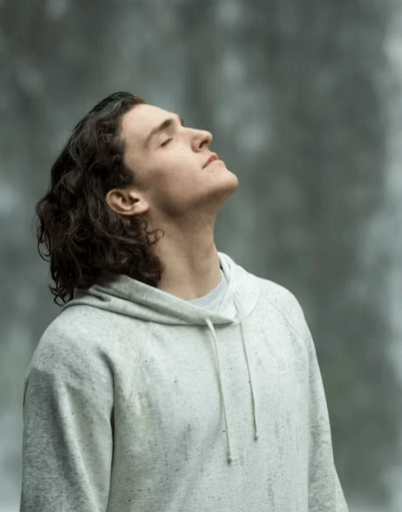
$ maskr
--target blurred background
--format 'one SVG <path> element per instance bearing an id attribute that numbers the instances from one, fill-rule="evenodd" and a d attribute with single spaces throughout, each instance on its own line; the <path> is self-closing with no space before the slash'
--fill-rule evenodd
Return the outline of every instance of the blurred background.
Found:
<path id="1" fill-rule="evenodd" d="M 49 266 L 37 253 L 35 205 L 48 189 L 51 166 L 75 125 L 97 102 L 116 91 L 129 91 L 151 104 L 182 115 L 186 125 L 212 132 L 211 151 L 217 152 L 241 182 L 237 190 L 222 207 L 216 223 L 216 245 L 249 272 L 287 287 L 299 300 L 313 336 L 326 393 L 332 432 L 335 465 L 351 512 L 400 512 L 402 508 L 402 249 L 402 0 L 0 0 L 0 265 L 1 280 L 0 339 L 0 512 L 19 511 L 22 471 L 23 381 L 28 364 L 44 330 L 60 312 L 49 290 Z"/>

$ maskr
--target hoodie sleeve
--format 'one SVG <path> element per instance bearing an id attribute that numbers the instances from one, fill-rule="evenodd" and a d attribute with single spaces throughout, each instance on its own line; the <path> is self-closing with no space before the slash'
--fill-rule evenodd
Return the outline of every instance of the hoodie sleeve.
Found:
<path id="1" fill-rule="evenodd" d="M 44 334 L 31 362 L 25 381 L 23 407 L 22 484 L 20 512 L 62 512 L 105 512 L 107 508 L 113 449 L 113 439 L 111 423 L 113 404 L 113 377 L 105 356 L 81 338 L 73 340 L 71 333 L 67 336 L 49 328 Z"/>
<path id="2" fill-rule="evenodd" d="M 309 330 L 306 323 L 307 343 L 309 358 L 309 483 L 309 512 L 349 512 L 348 507 L 340 483 L 334 462 L 329 416 L 323 383 L 317 358 L 315 346 Z"/>

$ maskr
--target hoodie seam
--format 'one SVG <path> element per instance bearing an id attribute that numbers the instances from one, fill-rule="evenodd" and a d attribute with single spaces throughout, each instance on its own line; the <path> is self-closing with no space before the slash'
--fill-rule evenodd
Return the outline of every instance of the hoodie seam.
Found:
<path id="1" fill-rule="evenodd" d="M 306 344 L 306 336 L 302 336 L 290 321 L 287 315 L 283 312 L 281 308 L 276 305 L 275 303 L 268 299 L 267 299 L 269 303 L 275 307 L 281 314 L 283 316 L 287 323 L 297 335 L 304 344 Z M 298 302 L 293 295 L 289 292 L 289 296 L 292 303 L 293 302 L 296 306 L 296 308 L 298 308 L 302 311 L 302 316 L 304 317 L 304 315 L 301 307 Z M 303 317 L 302 321 L 304 320 L 304 318 Z"/>

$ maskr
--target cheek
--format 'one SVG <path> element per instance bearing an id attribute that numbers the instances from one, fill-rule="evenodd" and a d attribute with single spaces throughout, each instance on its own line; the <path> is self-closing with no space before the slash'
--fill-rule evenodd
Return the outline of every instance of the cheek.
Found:
<path id="1" fill-rule="evenodd" d="M 176 205 L 180 207 L 179 205 L 185 206 L 189 201 L 193 201 L 194 196 L 200 188 L 199 177 L 197 182 L 197 173 L 189 167 L 181 165 L 163 172 L 159 171 L 154 175 L 153 188 L 154 205 L 159 205 L 159 208 L 166 209 L 170 206 Z"/>
<path id="2" fill-rule="evenodd" d="M 191 168 L 191 162 L 185 163 L 186 157 L 179 157 L 169 163 L 169 165 L 162 169 L 157 170 L 154 175 L 154 182 L 157 188 L 164 192 L 169 192 L 171 195 L 184 190 L 191 192 L 191 188 L 195 186 L 197 177 L 195 170 Z"/>

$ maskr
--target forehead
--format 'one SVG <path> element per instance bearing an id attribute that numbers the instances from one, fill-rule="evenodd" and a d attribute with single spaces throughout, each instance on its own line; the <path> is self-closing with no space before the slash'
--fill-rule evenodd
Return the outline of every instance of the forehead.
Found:
<path id="1" fill-rule="evenodd" d="M 122 116 L 122 138 L 127 142 L 127 147 L 138 150 L 142 148 L 142 144 L 153 127 L 157 126 L 166 119 L 172 116 L 172 113 L 156 106 L 145 104 L 141 104 L 136 106 L 128 112 Z"/>

